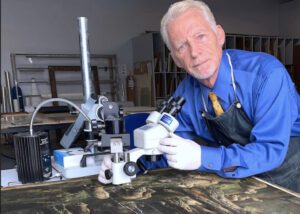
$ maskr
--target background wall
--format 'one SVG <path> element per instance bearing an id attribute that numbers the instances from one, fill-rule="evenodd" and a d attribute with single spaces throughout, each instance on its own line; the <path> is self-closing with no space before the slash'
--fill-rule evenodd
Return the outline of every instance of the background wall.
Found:
<path id="1" fill-rule="evenodd" d="M 3 0 L 1 10 L 2 15 L 1 20 L 1 71 L 6 70 L 11 70 L 9 54 L 13 52 L 32 53 L 80 53 L 77 21 L 77 17 L 82 16 L 88 17 L 89 32 L 90 36 L 90 53 L 109 54 L 115 54 L 118 47 L 134 36 L 146 30 L 156 30 L 161 16 L 167 7 L 172 1 L 168 0 L 161 1 L 159 0 L 150 1 L 144 0 L 115 0 L 111 1 L 103 0 L 28 0 L 23 1 L 17 0 Z"/>
<path id="2" fill-rule="evenodd" d="M 158 31 L 161 18 L 170 4 L 177 1 L 171 0 L 59 0 L 1 0 L 1 77 L 3 77 L 4 70 L 11 70 L 10 53 L 80 53 L 78 38 L 77 16 L 87 16 L 89 21 L 89 31 L 90 35 L 89 40 L 91 53 L 104 54 L 117 54 L 122 57 L 118 59 L 120 64 L 127 64 L 130 70 L 131 66 L 130 62 L 132 58 L 128 41 L 132 38 L 145 31 Z M 210 0 L 205 1 L 210 5 L 212 10 L 215 14 L 218 23 L 222 24 L 226 32 L 231 33 L 253 34 L 264 35 L 279 35 L 295 37 L 300 37 L 300 32 L 299 25 L 296 20 L 299 20 L 299 16 L 300 1 L 296 0 L 281 5 L 278 0 L 228 0 L 224 1 Z"/>
<path id="3" fill-rule="evenodd" d="M 280 4 L 279 17 L 279 35 L 283 37 L 300 38 L 300 0 L 295 0 L 293 1 L 289 1 L 283 4 Z"/>

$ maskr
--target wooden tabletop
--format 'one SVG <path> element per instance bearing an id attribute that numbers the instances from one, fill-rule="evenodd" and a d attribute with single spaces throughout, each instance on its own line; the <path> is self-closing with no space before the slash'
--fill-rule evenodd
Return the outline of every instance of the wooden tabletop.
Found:
<path id="1" fill-rule="evenodd" d="M 194 171 L 162 170 L 151 171 L 147 174 L 138 176 L 132 183 L 116 186 L 111 184 L 107 185 L 103 185 L 98 182 L 96 177 L 89 177 L 69 180 L 53 183 L 42 183 L 36 186 L 32 185 L 10 188 L 1 188 L 1 208 L 3 213 L 112 213 L 213 213 L 299 213 L 300 207 L 300 199 L 295 196 L 268 185 L 253 178 L 239 179 L 224 179 L 212 174 L 206 174 Z"/>
<path id="2" fill-rule="evenodd" d="M 54 113 L 48 114 L 42 113 L 38 113 L 35 118 L 33 124 L 36 125 L 50 125 L 68 123 L 73 123 L 77 117 L 77 116 L 69 114 L 70 113 Z M 5 129 L 20 127 L 29 126 L 32 114 L 26 113 L 22 113 L 24 114 L 9 114 L 1 115 L 1 131 L 7 130 Z"/>

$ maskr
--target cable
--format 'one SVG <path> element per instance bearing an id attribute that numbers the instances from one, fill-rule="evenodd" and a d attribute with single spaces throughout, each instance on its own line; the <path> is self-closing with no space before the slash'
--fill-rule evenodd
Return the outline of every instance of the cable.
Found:
<path id="1" fill-rule="evenodd" d="M 32 125 L 33 127 L 33 121 L 37 113 L 42 106 L 51 102 L 55 102 L 56 101 L 61 102 L 65 102 L 73 107 L 81 113 L 89 122 L 90 124 L 91 122 L 91 121 L 89 117 L 77 106 L 72 102 L 66 99 L 60 98 L 52 98 L 47 100 L 46 100 L 41 103 L 38 105 L 33 113 L 32 118 L 31 116 L 30 127 L 30 133 L 31 137 L 33 134 L 33 130 Z"/>

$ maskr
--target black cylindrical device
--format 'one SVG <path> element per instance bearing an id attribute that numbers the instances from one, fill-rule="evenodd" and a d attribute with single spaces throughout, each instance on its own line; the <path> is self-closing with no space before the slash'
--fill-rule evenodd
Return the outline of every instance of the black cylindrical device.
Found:
<path id="1" fill-rule="evenodd" d="M 105 130 L 107 134 L 120 134 L 124 133 L 124 123 L 123 119 L 117 118 L 113 118 L 115 119 L 106 120 L 105 123 Z"/>
<path id="2" fill-rule="evenodd" d="M 52 176 L 51 156 L 49 146 L 48 134 L 45 132 L 37 132 L 32 134 L 28 133 L 19 133 L 14 135 L 14 144 L 17 166 L 18 178 L 20 182 L 25 183 L 41 181 L 48 179 Z"/>

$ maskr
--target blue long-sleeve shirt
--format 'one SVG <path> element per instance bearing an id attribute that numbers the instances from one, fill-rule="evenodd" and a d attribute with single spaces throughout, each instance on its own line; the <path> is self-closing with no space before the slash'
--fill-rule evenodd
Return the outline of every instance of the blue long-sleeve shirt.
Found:
<path id="1" fill-rule="evenodd" d="M 264 53 L 250 52 L 238 50 L 224 50 L 216 83 L 212 89 L 200 84 L 198 80 L 188 75 L 181 83 L 175 92 L 174 96 L 182 96 L 187 100 L 177 117 L 180 124 L 176 132 L 177 135 L 190 139 L 201 138 L 208 142 L 208 146 L 201 146 L 201 156 L 202 164 L 199 170 L 213 172 L 223 177 L 232 178 L 239 178 L 253 175 L 268 171 L 280 166 L 286 155 L 290 137 L 293 136 L 300 136 L 300 100 L 293 83 L 288 73 L 283 65 L 274 57 Z M 232 144 L 226 147 L 216 143 L 208 130 L 204 120 L 201 115 L 200 111 L 204 109 L 201 97 L 202 92 L 209 113 L 213 114 L 213 109 L 211 104 L 208 100 L 208 94 L 211 90 L 216 93 L 223 108 L 226 111 L 235 100 L 230 73 L 230 67 L 225 52 L 229 53 L 232 62 L 236 87 L 237 96 L 253 125 L 249 144 L 242 146 L 238 144 Z M 237 166 L 236 170 L 229 172 L 225 172 L 224 169 L 232 166 Z"/>

